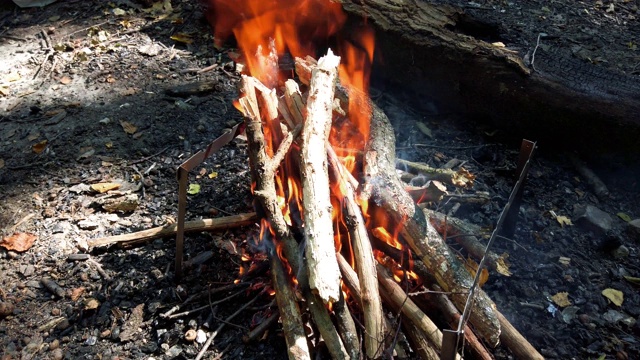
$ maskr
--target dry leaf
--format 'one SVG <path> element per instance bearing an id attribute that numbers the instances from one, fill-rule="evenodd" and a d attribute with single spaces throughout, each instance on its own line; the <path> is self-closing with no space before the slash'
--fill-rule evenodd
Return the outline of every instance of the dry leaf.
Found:
<path id="1" fill-rule="evenodd" d="M 71 292 L 71 293 L 70 297 L 72 301 L 77 301 L 82 295 L 85 291 L 86 289 L 83 287 L 77 287 L 79 288 L 74 288 Z"/>
<path id="2" fill-rule="evenodd" d="M 59 81 L 61 84 L 66 85 L 70 84 L 72 80 L 71 78 L 67 76 L 63 76 Z"/>
<path id="3" fill-rule="evenodd" d="M 568 298 L 568 293 L 566 292 L 559 292 L 551 297 L 554 302 L 560 307 L 566 307 L 572 305 Z"/>
<path id="4" fill-rule="evenodd" d="M 4 168 L 5 164 L 5 160 L 0 158 L 0 169 Z"/>
<path id="5" fill-rule="evenodd" d="M 5 76 L 4 81 L 7 82 L 13 82 L 17 81 L 21 79 L 21 75 L 17 72 L 13 72 Z"/>
<path id="6" fill-rule="evenodd" d="M 621 212 L 618 212 L 617 215 L 619 218 L 626 222 L 630 222 L 632 220 L 630 216 L 625 213 Z"/>
<path id="7" fill-rule="evenodd" d="M 571 261 L 571 258 L 565 257 L 559 257 L 559 263 L 565 266 L 569 266 Z"/>
<path id="8" fill-rule="evenodd" d="M 418 121 L 417 123 L 416 121 L 416 125 L 421 132 L 426 135 L 430 138 L 433 138 L 432 130 L 423 123 Z"/>
<path id="9" fill-rule="evenodd" d="M 104 193 L 111 190 L 117 189 L 122 185 L 118 183 L 108 182 L 110 183 L 102 183 L 92 184 L 91 187 L 94 191 L 101 193 Z"/>
<path id="10" fill-rule="evenodd" d="M 37 238 L 37 236 L 33 234 L 25 233 L 15 233 L 2 239 L 0 245 L 6 249 L 18 252 L 23 252 L 28 250 L 33 244 Z"/>
<path id="11" fill-rule="evenodd" d="M 188 44 L 189 44 L 193 43 L 193 39 L 190 36 L 190 35 L 183 33 L 177 33 L 169 37 L 173 40 L 177 42 Z"/>
<path id="12" fill-rule="evenodd" d="M 473 277 L 475 277 L 479 265 L 472 259 L 471 258 L 467 258 L 464 263 L 465 267 Z M 483 268 L 481 272 L 481 273 L 478 285 L 481 287 L 485 284 L 489 277 L 489 273 L 487 269 Z"/>
<path id="13" fill-rule="evenodd" d="M 626 276 L 624 276 L 625 279 L 633 284 L 638 285 L 640 285 L 640 278 L 636 277 Z"/>
<path id="14" fill-rule="evenodd" d="M 568 217 L 564 216 L 557 216 L 556 219 L 563 228 L 564 226 L 565 225 L 573 225 L 571 221 Z"/>
<path id="15" fill-rule="evenodd" d="M 42 153 L 45 149 L 48 143 L 48 141 L 47 140 L 43 140 L 37 143 L 32 146 L 32 149 L 34 153 L 38 154 Z"/>
<path id="16" fill-rule="evenodd" d="M 213 171 L 207 176 L 211 179 L 213 179 L 217 177 L 218 175 L 218 173 L 214 171 Z"/>
<path id="17" fill-rule="evenodd" d="M 612 288 L 608 288 L 602 291 L 602 295 L 609 299 L 611 302 L 618 306 L 621 306 L 623 302 L 624 298 L 624 296 L 622 292 L 618 290 Z"/>
<path id="18" fill-rule="evenodd" d="M 120 124 L 124 130 L 127 134 L 132 134 L 136 133 L 137 129 L 137 127 L 131 123 L 130 123 L 126 121 L 120 121 Z"/>
<path id="19" fill-rule="evenodd" d="M 88 298 L 84 303 L 84 309 L 87 310 L 92 310 L 96 309 L 100 306 L 100 302 L 97 300 L 93 298 Z"/>
<path id="20" fill-rule="evenodd" d="M 502 275 L 505 276 L 511 276 L 512 274 L 509 269 L 510 265 L 507 259 L 509 256 L 509 254 L 505 252 L 499 257 L 496 263 L 496 271 Z"/>

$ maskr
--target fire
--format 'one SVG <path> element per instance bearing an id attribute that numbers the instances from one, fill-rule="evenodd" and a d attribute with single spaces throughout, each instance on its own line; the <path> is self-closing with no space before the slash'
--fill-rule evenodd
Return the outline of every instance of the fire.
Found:
<path id="1" fill-rule="evenodd" d="M 346 20 L 341 3 L 328 0 L 210 0 L 213 13 L 210 19 L 213 25 L 216 45 L 221 46 L 224 41 L 233 34 L 242 53 L 242 59 L 249 74 L 257 79 L 270 89 L 275 89 L 271 95 L 275 95 L 291 72 L 280 72 L 278 60 L 290 56 L 303 58 L 308 55 L 315 57 L 318 46 L 326 45 L 330 37 L 337 45 L 336 50 L 341 59 L 339 70 L 339 82 L 348 95 L 348 104 L 341 104 L 348 116 L 335 115 L 329 139 L 338 156 L 348 171 L 357 179 L 360 173 L 361 155 L 368 140 L 371 112 L 368 93 L 370 72 L 374 57 L 375 40 L 373 30 L 365 26 L 356 34 L 351 34 L 349 41 L 339 38 L 339 32 Z M 288 226 L 300 226 L 303 218 L 302 192 L 297 161 L 288 153 L 277 172 L 276 185 L 279 207 Z M 336 251 L 342 251 L 349 260 L 352 250 L 350 242 L 348 225 L 341 212 L 344 189 L 346 179 L 337 179 L 332 188 L 333 219 Z M 397 249 L 403 250 L 398 234 L 401 224 L 390 231 L 384 215 L 369 213 L 369 203 L 358 200 L 368 226 L 376 236 Z M 268 153 L 271 157 L 280 144 L 283 131 L 292 131 L 286 128 L 280 130 L 280 120 L 266 114 L 261 114 Z M 291 275 L 291 271 L 282 252 L 282 247 L 267 221 L 262 221 L 260 241 L 272 237 L 276 252 Z M 411 269 L 403 269 L 405 275 Z M 397 268 L 393 272 L 400 275 Z M 237 100 L 233 105 L 239 107 Z"/>

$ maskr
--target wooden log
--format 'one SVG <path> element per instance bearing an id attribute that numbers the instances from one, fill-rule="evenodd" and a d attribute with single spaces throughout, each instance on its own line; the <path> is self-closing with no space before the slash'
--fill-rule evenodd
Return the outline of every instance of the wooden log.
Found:
<path id="1" fill-rule="evenodd" d="M 288 356 L 290 360 L 305 359 L 311 359 L 311 357 L 301 316 L 296 297 L 286 276 L 280 260 L 275 252 L 270 253 L 270 261 L 273 286 L 276 292 L 275 296 L 282 321 L 283 331 L 287 347 Z"/>
<path id="2" fill-rule="evenodd" d="M 95 247 L 104 246 L 117 243 L 130 245 L 140 243 L 158 238 L 175 236 L 177 229 L 177 224 L 172 224 L 167 226 L 153 228 L 131 233 L 93 239 L 88 241 L 89 247 Z M 246 214 L 233 215 L 219 218 L 194 220 L 185 222 L 185 232 L 189 233 L 209 231 L 218 231 L 236 227 L 252 225 L 257 221 L 256 213 L 248 213 Z"/>
<path id="3" fill-rule="evenodd" d="M 335 255 L 335 251 L 327 160 L 325 151 L 331 126 L 334 89 L 340 57 L 335 56 L 330 49 L 327 55 L 319 59 L 317 67 L 312 71 L 309 95 L 307 101 L 307 116 L 305 120 L 301 136 L 301 149 L 300 164 L 303 195 L 305 248 L 310 287 L 319 294 L 325 304 L 330 304 L 339 300 L 340 294 L 340 273 Z"/>
<path id="4" fill-rule="evenodd" d="M 420 328 L 412 322 L 404 315 L 402 315 L 402 327 L 404 331 L 411 343 L 413 349 L 418 355 L 422 360 L 435 360 L 440 359 L 439 353 L 434 347 L 431 343 L 428 338 Z"/>
<path id="5" fill-rule="evenodd" d="M 486 253 L 487 259 L 487 263 L 490 268 L 505 276 L 511 276 L 508 265 L 503 257 L 499 256 L 493 252 L 485 252 L 487 246 L 480 242 L 476 235 L 480 235 L 482 232 L 479 226 L 471 224 L 455 217 L 446 217 L 441 213 L 427 209 L 423 209 L 426 216 L 437 231 L 441 234 L 447 234 L 448 237 L 451 236 L 453 240 L 463 247 L 470 255 L 477 259 L 481 259 Z"/>
<path id="6" fill-rule="evenodd" d="M 457 329 L 461 315 L 450 300 L 441 291 L 442 289 L 436 286 L 433 287 L 436 292 L 429 292 L 425 294 L 427 299 L 429 300 L 430 305 L 434 306 L 443 317 L 452 329 Z M 465 342 L 464 340 L 465 349 L 471 354 L 473 359 L 480 360 L 492 360 L 494 358 L 479 340 L 467 324 L 463 329 Z"/>
<path id="7" fill-rule="evenodd" d="M 458 170 L 434 168 L 426 164 L 400 159 L 396 159 L 396 167 L 401 170 L 407 171 L 414 174 L 424 176 L 426 180 L 434 180 L 460 187 L 472 187 L 475 176 L 463 168 Z"/>
<path id="8" fill-rule="evenodd" d="M 400 234 L 418 257 L 433 274 L 440 286 L 452 293 L 451 298 L 458 309 L 463 309 L 466 302 L 466 294 L 473 284 L 472 277 L 444 242 L 440 236 L 427 221 L 421 210 L 415 206 L 412 199 L 406 192 L 395 171 L 395 139 L 392 128 L 387 118 L 377 107 L 373 106 L 370 136 L 364 158 L 364 174 L 365 180 L 360 192 L 362 199 L 370 199 L 368 204 L 379 206 L 390 218 L 394 224 L 401 226 Z M 499 344 L 500 326 L 495 314 L 495 303 L 481 290 L 477 292 L 471 313 L 470 320 L 480 335 L 492 346 Z"/>
<path id="9" fill-rule="evenodd" d="M 378 358 L 381 354 L 383 341 L 385 337 L 382 308 L 375 268 L 376 261 L 374 257 L 371 245 L 361 210 L 355 199 L 355 191 L 350 180 L 350 174 L 340 162 L 330 145 L 327 149 L 327 154 L 332 172 L 336 182 L 336 188 L 340 194 L 342 201 L 343 218 L 349 230 L 357 274 L 362 292 L 361 303 L 364 316 L 365 334 L 365 347 L 366 355 L 370 358 Z"/>
<path id="10" fill-rule="evenodd" d="M 569 149 L 579 148 L 591 152 L 602 147 L 608 148 L 626 146 L 636 151 L 640 149 L 637 139 L 640 132 L 640 101 L 640 84 L 634 76 L 575 58 L 568 47 L 556 46 L 550 41 L 542 48 L 530 43 L 538 34 L 522 32 L 520 38 L 508 35 L 502 30 L 520 26 L 507 18 L 498 26 L 484 18 L 487 11 L 447 2 L 432 2 L 413 0 L 341 0 L 344 9 L 358 19 L 364 19 L 376 29 L 376 52 L 381 54 L 385 62 L 378 67 L 379 74 L 388 74 L 388 79 L 434 101 L 441 112 L 464 111 L 494 119 L 494 125 L 513 133 L 517 132 L 541 140 L 552 141 Z M 483 40 L 485 36 L 463 29 L 478 28 L 478 24 L 495 32 L 494 38 L 509 38 L 512 42 L 501 48 Z M 526 65 L 525 59 L 530 60 L 535 47 L 535 68 Z M 621 141 L 609 141 L 612 137 Z"/>
<path id="11" fill-rule="evenodd" d="M 389 304 L 394 311 L 400 312 L 421 331 L 426 335 L 433 347 L 439 352 L 442 350 L 442 332 L 431 320 L 408 296 L 389 274 L 385 268 L 381 265 L 377 263 L 376 268 L 378 278 L 382 291 L 382 295 L 388 305 Z M 460 359 L 459 354 L 455 359 Z"/>
<path id="12" fill-rule="evenodd" d="M 335 315 L 337 328 L 341 338 L 342 339 L 350 359 L 360 359 L 361 356 L 360 343 L 356 326 L 343 294 L 341 290 L 340 300 L 334 304 L 333 309 Z"/>
<path id="13" fill-rule="evenodd" d="M 294 133 L 290 132 L 281 144 L 273 158 L 268 155 L 266 142 L 264 137 L 256 93 L 254 85 L 257 80 L 243 76 L 242 88 L 244 96 L 239 100 L 245 119 L 250 161 L 252 172 L 252 178 L 255 182 L 254 195 L 260 204 L 260 208 L 264 213 L 278 240 L 282 242 L 285 255 L 297 278 L 298 284 L 306 301 L 315 323 L 326 343 L 332 358 L 337 359 L 346 359 L 348 355 L 338 334 L 321 299 L 310 291 L 306 267 L 302 263 L 302 257 L 298 249 L 298 245 L 290 230 L 278 205 L 275 184 L 275 172 L 280 163 L 273 160 L 283 158 L 283 153 L 287 151 L 293 140 Z"/>

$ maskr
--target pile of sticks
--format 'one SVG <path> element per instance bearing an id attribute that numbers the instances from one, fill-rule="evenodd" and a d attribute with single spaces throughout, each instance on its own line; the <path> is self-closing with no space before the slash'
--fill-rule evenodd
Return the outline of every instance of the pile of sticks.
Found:
<path id="1" fill-rule="evenodd" d="M 262 62 L 273 69 L 273 76 L 260 80 L 249 76 L 242 76 L 240 106 L 245 119 L 254 195 L 258 215 L 269 230 L 262 240 L 272 242 L 270 261 L 272 280 L 290 359 L 310 359 L 314 350 L 302 313 L 308 313 L 332 359 L 380 358 L 402 350 L 397 344 L 400 339 L 406 339 L 417 354 L 424 359 L 439 359 L 442 348 L 442 332 L 423 309 L 437 309 L 435 316 L 449 323 L 443 326 L 456 326 L 473 282 L 471 274 L 449 248 L 424 211 L 420 209 L 395 170 L 395 138 L 387 117 L 365 95 L 342 87 L 336 80 L 340 58 L 331 52 L 317 61 L 312 58 L 296 58 L 295 66 L 299 83 L 291 79 L 279 85 L 275 76 L 278 72 L 277 57 L 273 48 L 270 55 L 261 57 Z M 537 352 L 497 310 L 495 303 L 480 289 L 472 302 L 469 320 L 474 331 L 465 326 L 465 351 L 481 359 L 493 358 L 477 337 L 493 348 L 501 341 L 520 359 L 542 359 Z M 361 149 L 356 149 L 357 176 L 352 175 L 343 164 L 328 140 L 333 121 L 349 119 L 349 111 L 360 111 L 371 119 L 370 132 Z M 297 210 L 301 219 L 291 220 L 284 215 L 276 177 L 284 175 L 299 179 L 302 185 L 302 203 Z M 411 298 L 388 270 L 408 271 L 407 254 L 409 249 L 414 258 L 412 262 L 421 281 L 433 291 Z M 401 250 L 386 243 L 384 232 L 379 231 L 382 226 L 398 232 L 405 249 Z M 435 186 L 436 195 L 427 187 L 410 191 L 423 193 L 420 198 L 437 196 L 442 189 Z M 342 218 L 338 226 L 332 219 L 332 208 L 339 206 Z M 386 261 L 377 261 L 373 250 L 383 252 Z M 391 319 L 384 315 L 383 305 L 397 315 Z M 334 238 L 338 234 L 342 240 L 342 247 L 337 250 Z M 377 223 L 379 216 L 367 218 L 371 214 L 383 214 L 384 222 Z M 369 206 L 364 212 L 361 203 Z"/>

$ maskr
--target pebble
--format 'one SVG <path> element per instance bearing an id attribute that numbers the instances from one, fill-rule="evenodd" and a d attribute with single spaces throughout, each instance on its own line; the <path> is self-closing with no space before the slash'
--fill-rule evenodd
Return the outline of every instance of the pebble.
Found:
<path id="1" fill-rule="evenodd" d="M 624 245 L 622 245 L 620 246 L 611 252 L 614 258 L 619 259 L 623 259 L 629 256 L 630 252 L 629 248 Z"/>
<path id="2" fill-rule="evenodd" d="M 52 351 L 58 349 L 60 345 L 60 343 L 58 339 L 54 339 L 49 345 L 49 350 Z"/>
<path id="3" fill-rule="evenodd" d="M 8 302 L 0 302 L 0 318 L 2 318 L 12 314 L 14 310 L 14 305 Z"/>
<path id="4" fill-rule="evenodd" d="M 578 224 L 588 229 L 596 232 L 605 233 L 611 230 L 613 221 L 612 217 L 607 213 L 594 206 L 590 205 L 582 206 L 584 205 L 576 205 L 574 208 L 574 215 Z"/>
<path id="5" fill-rule="evenodd" d="M 207 336 L 205 332 L 203 330 L 199 329 L 198 328 L 195 341 L 199 344 L 203 344 L 207 340 Z"/>
<path id="6" fill-rule="evenodd" d="M 61 311 L 59 308 L 53 308 L 51 311 L 51 315 L 56 316 L 60 316 L 62 312 Z"/>
<path id="7" fill-rule="evenodd" d="M 181 347 L 177 345 L 175 345 L 168 349 L 165 354 L 171 358 L 176 357 L 183 351 Z"/>
<path id="8" fill-rule="evenodd" d="M 64 353 L 62 349 L 58 348 L 55 348 L 51 353 L 51 359 L 56 360 L 62 360 L 64 357 Z"/>
<path id="9" fill-rule="evenodd" d="M 99 224 L 95 221 L 87 219 L 86 219 L 78 222 L 78 226 L 80 229 L 87 230 L 94 230 L 98 228 L 99 226 Z"/>
<path id="10" fill-rule="evenodd" d="M 636 243 L 640 243 L 640 217 L 639 219 L 635 219 L 627 223 L 627 232 Z"/>

